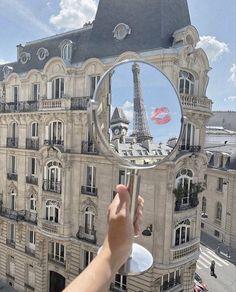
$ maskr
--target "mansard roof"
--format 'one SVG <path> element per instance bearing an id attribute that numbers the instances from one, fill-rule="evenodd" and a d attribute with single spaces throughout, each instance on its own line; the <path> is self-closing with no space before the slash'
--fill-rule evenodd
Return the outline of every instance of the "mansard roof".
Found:
<path id="1" fill-rule="evenodd" d="M 125 114 L 122 108 L 118 108 L 116 107 L 112 115 L 111 121 L 110 122 L 111 124 L 122 123 L 128 124 L 130 123 Z"/>
<path id="2" fill-rule="evenodd" d="M 73 48 L 71 64 L 72 66 L 93 57 L 102 58 L 119 55 L 126 51 L 132 51 L 137 52 L 161 48 L 167 48 L 172 46 L 173 38 L 172 36 L 175 31 L 184 27 L 190 25 L 190 21 L 187 0 L 100 0 L 95 20 L 93 24 L 80 29 L 57 35 L 44 39 L 27 43 L 23 48 L 23 51 L 30 54 L 30 59 L 25 65 L 18 61 L 7 65 L 13 68 L 13 72 L 18 73 L 28 72 L 32 69 L 41 70 L 50 58 L 61 55 L 60 44 L 63 40 L 67 39 L 73 42 Z M 121 40 L 115 38 L 113 32 L 116 26 L 121 23 L 127 25 L 130 30 L 126 37 Z M 36 54 L 39 48 L 44 48 L 48 50 L 49 56 L 40 62 Z M 4 65 L 0 66 L 0 80 L 3 80 L 3 74 L 2 70 Z"/>
<path id="3" fill-rule="evenodd" d="M 214 111 L 212 117 L 209 119 L 208 124 L 210 126 L 216 126 L 223 127 L 228 130 L 236 131 L 236 111 Z"/>

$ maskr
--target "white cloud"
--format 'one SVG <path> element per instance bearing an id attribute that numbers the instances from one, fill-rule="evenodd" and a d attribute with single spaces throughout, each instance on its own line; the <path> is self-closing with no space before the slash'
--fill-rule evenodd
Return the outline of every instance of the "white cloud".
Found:
<path id="1" fill-rule="evenodd" d="M 126 116 L 126 117 L 130 122 L 131 124 L 133 121 L 133 103 L 129 102 L 131 101 L 126 101 L 122 106 L 121 108 L 123 109 L 124 113 Z"/>
<path id="2" fill-rule="evenodd" d="M 233 64 L 230 70 L 231 75 L 230 78 L 230 79 L 234 84 L 236 87 L 236 64 Z"/>
<path id="3" fill-rule="evenodd" d="M 236 101 L 236 96 L 230 96 L 226 98 L 225 97 L 224 101 Z"/>
<path id="4" fill-rule="evenodd" d="M 215 36 L 203 36 L 199 38 L 201 39 L 200 40 L 197 45 L 198 48 L 202 48 L 206 53 L 208 57 L 210 62 L 214 62 L 218 60 L 223 54 L 228 52 L 229 50 L 229 48 L 227 44 L 223 42 L 218 41 Z"/>
<path id="5" fill-rule="evenodd" d="M 11 62 L 0 58 L 0 65 L 9 63 Z"/>
<path id="6" fill-rule="evenodd" d="M 71 29 L 81 28 L 86 22 L 94 20 L 96 11 L 97 9 L 97 1 L 93 0 L 60 0 L 60 11 L 58 15 L 52 15 L 50 19 L 50 22 L 58 28 Z"/>

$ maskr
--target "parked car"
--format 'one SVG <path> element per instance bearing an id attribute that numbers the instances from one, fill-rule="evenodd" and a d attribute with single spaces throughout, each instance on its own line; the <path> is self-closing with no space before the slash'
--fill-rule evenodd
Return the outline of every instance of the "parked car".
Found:
<path id="1" fill-rule="evenodd" d="M 198 275 L 195 271 L 194 280 L 194 292 L 197 292 L 208 291 L 208 287 L 206 283 L 203 283 L 202 279 L 199 274 Z"/>

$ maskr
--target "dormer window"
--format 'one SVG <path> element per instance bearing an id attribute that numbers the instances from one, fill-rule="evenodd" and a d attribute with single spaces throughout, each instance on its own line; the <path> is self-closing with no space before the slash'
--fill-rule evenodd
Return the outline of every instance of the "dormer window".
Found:
<path id="1" fill-rule="evenodd" d="M 31 56 L 31 54 L 26 52 L 22 52 L 20 55 L 20 61 L 22 64 L 26 64 L 29 60 L 30 62 Z"/>
<path id="2" fill-rule="evenodd" d="M 41 61 L 45 59 L 49 56 L 49 51 L 47 49 L 43 48 L 39 48 L 36 54 L 39 60 Z"/>
<path id="3" fill-rule="evenodd" d="M 60 45 L 61 51 L 61 58 L 66 61 L 71 61 L 72 55 L 72 41 L 68 40 L 64 40 Z"/>

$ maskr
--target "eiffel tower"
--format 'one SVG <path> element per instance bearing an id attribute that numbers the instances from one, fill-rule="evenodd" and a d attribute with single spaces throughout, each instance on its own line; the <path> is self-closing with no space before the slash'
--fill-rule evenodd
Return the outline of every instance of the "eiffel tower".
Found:
<path id="1" fill-rule="evenodd" d="M 140 66 L 136 63 L 135 62 L 132 66 L 133 77 L 134 89 L 134 98 L 133 127 L 133 131 L 132 136 L 136 137 L 137 142 L 139 143 L 148 140 L 152 140 L 153 138 L 151 135 L 148 124 L 144 105 L 144 101 L 142 93 L 140 77 Z"/>

